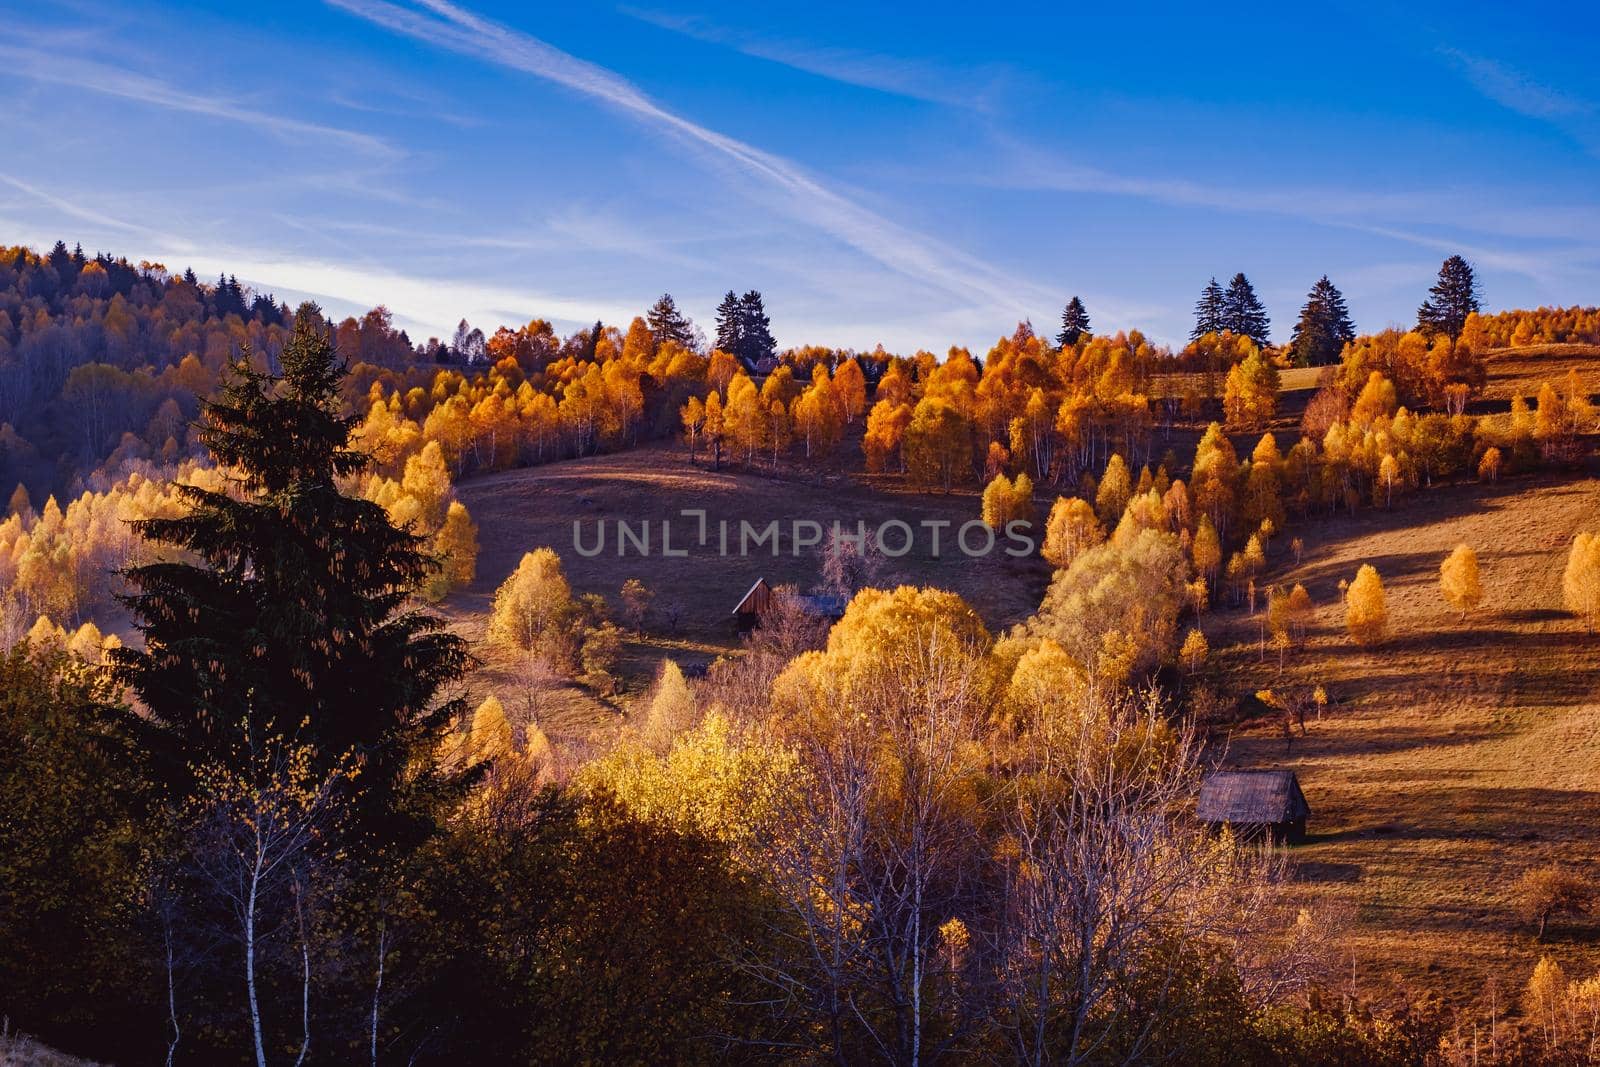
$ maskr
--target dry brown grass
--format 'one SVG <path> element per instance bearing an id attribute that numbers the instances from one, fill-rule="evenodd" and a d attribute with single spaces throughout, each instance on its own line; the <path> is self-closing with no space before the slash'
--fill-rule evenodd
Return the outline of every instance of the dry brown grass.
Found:
<path id="1" fill-rule="evenodd" d="M 1516 394 L 1533 400 L 1544 382 L 1562 380 L 1571 369 L 1577 369 L 1590 394 L 1600 393 L 1600 346 L 1583 344 L 1548 344 L 1495 350 L 1486 354 L 1485 363 L 1488 376 L 1484 395 L 1486 399 L 1507 403 Z"/>
<path id="2" fill-rule="evenodd" d="M 1323 899 L 1355 913 L 1352 965 L 1362 982 L 1381 987 L 1396 979 L 1463 1003 L 1479 999 L 1496 982 L 1502 1007 L 1520 989 L 1541 952 L 1556 953 L 1570 973 L 1589 974 L 1600 968 L 1600 927 L 1594 920 L 1552 925 L 1542 944 L 1515 917 L 1509 888 L 1526 868 L 1561 859 L 1592 879 L 1600 875 L 1600 640 L 1559 609 L 1567 545 L 1577 530 L 1600 528 L 1600 481 L 1545 478 L 1491 487 L 1463 486 L 1413 496 L 1396 509 L 1296 527 L 1308 545 L 1302 566 L 1279 564 L 1270 581 L 1305 582 L 1320 610 L 1306 648 L 1292 655 L 1284 676 L 1257 655 L 1256 623 L 1240 613 L 1208 619 L 1207 628 L 1232 691 L 1247 692 L 1270 685 L 1325 683 L 1336 706 L 1287 752 L 1279 731 L 1263 723 L 1235 733 L 1227 755 L 1229 764 L 1294 768 L 1313 808 L 1311 842 L 1295 850 L 1302 876 Z M 1362 562 L 1376 566 L 1387 588 L 1391 634 L 1380 648 L 1359 650 L 1344 635 L 1339 579 L 1351 579 Z M 1438 566 L 1455 544 L 1465 541 L 1479 553 L 1485 594 L 1482 606 L 1463 624 L 1438 592 Z"/>

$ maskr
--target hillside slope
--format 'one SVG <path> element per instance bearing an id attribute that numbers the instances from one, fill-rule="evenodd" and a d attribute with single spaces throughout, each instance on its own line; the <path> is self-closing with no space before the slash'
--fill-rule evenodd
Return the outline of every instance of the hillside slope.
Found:
<path id="1" fill-rule="evenodd" d="M 1514 915 L 1510 885 L 1527 868 L 1559 859 L 1594 880 L 1600 866 L 1600 640 L 1560 609 L 1562 575 L 1572 534 L 1600 526 L 1600 480 L 1543 479 L 1497 486 L 1465 486 L 1414 495 L 1401 508 L 1297 528 L 1308 544 L 1302 565 L 1275 571 L 1269 581 L 1305 582 L 1320 610 L 1306 649 L 1292 654 L 1284 675 L 1258 655 L 1257 623 L 1238 614 L 1208 622 L 1236 693 L 1274 685 L 1324 683 L 1336 705 L 1288 747 L 1276 728 L 1247 729 L 1233 739 L 1227 760 L 1241 766 L 1288 766 L 1298 771 L 1313 810 L 1311 843 L 1295 850 L 1304 878 L 1353 912 L 1356 953 L 1352 968 L 1364 981 L 1409 978 L 1464 1000 L 1485 995 L 1487 979 L 1498 979 L 1502 1007 L 1519 990 L 1541 952 L 1553 952 L 1573 973 L 1590 974 L 1600 963 L 1591 927 L 1554 924 L 1541 945 Z M 1391 636 L 1379 649 L 1360 650 L 1347 639 L 1339 584 L 1365 562 L 1378 568 L 1387 589 Z M 1439 596 L 1438 566 L 1461 541 L 1478 550 L 1484 589 L 1484 603 L 1464 624 Z"/>
<path id="2" fill-rule="evenodd" d="M 475 583 L 451 596 L 444 608 L 461 631 L 473 639 L 481 637 L 494 592 L 528 550 L 548 546 L 559 553 L 574 594 L 600 593 L 616 610 L 623 581 L 639 577 L 655 594 L 649 635 L 625 646 L 624 675 L 633 693 L 645 686 L 663 655 L 685 664 L 703 664 L 738 647 L 731 612 L 757 578 L 809 590 L 821 580 L 818 549 L 792 550 L 788 537 L 794 521 L 811 520 L 828 529 L 837 520 L 848 533 L 862 520 L 870 530 L 893 518 L 917 530 L 916 547 L 902 558 L 886 560 L 877 583 L 934 585 L 960 592 L 996 630 L 1022 620 L 1036 609 L 1051 575 L 1042 560 L 1006 557 L 1000 544 L 984 559 L 971 559 L 950 548 L 957 528 L 978 517 L 981 503 L 973 490 L 946 496 L 883 491 L 842 476 L 823 478 L 780 477 L 690 464 L 681 447 L 658 446 L 486 476 L 463 483 L 458 492 L 479 526 L 480 552 Z M 613 724 L 618 708 L 598 702 L 577 687 L 567 686 L 537 716 L 547 731 L 570 740 Z M 785 537 L 778 557 L 765 545 L 738 555 L 738 532 L 741 519 L 759 529 L 776 520 Z M 509 665 L 482 648 L 488 659 L 474 689 L 504 694 L 517 687 Z M 617 556 L 617 521 L 636 531 L 650 523 L 650 555 L 641 555 L 630 541 L 625 556 Z M 574 548 L 574 522 L 586 547 L 594 546 L 598 523 L 606 529 L 605 551 L 588 558 Z M 944 522 L 942 558 L 929 558 L 931 539 L 922 522 Z M 661 522 L 672 523 L 672 548 L 689 550 L 685 558 L 661 554 Z M 698 545 L 699 518 L 680 514 L 688 508 L 707 512 L 708 544 Z M 719 523 L 728 521 L 730 556 L 720 555 Z M 669 626 L 668 610 L 677 607 L 678 627 Z"/>

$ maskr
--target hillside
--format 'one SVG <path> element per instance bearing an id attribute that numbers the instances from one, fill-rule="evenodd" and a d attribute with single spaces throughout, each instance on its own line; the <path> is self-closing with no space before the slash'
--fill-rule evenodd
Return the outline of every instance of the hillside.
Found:
<path id="1" fill-rule="evenodd" d="M 1564 377 L 1571 370 L 1576 369 L 1591 395 L 1600 392 L 1600 345 L 1584 344 L 1543 344 L 1523 347 L 1498 349 L 1485 354 L 1487 378 L 1484 394 L 1485 399 L 1506 403 L 1514 396 L 1534 397 L 1543 383 Z"/>
<path id="2" fill-rule="evenodd" d="M 1229 765 L 1295 767 L 1314 808 L 1312 840 L 1293 855 L 1318 897 L 1349 907 L 1358 982 L 1365 988 L 1415 980 L 1459 1002 L 1476 998 L 1487 975 L 1513 991 L 1552 943 L 1582 969 L 1600 965 L 1600 945 L 1556 923 L 1540 947 L 1512 914 L 1507 888 L 1524 869 L 1557 858 L 1600 873 L 1600 849 L 1587 830 L 1600 811 L 1600 643 L 1559 609 L 1561 574 L 1570 537 L 1600 514 L 1600 480 L 1551 476 L 1487 486 L 1463 485 L 1413 495 L 1394 509 L 1295 525 L 1307 548 L 1300 566 L 1289 565 L 1280 541 L 1269 581 L 1305 582 L 1319 608 L 1316 624 L 1282 676 L 1259 656 L 1257 623 L 1241 610 L 1214 611 L 1203 624 L 1233 695 L 1273 685 L 1325 683 L 1335 705 L 1286 751 L 1275 725 L 1243 723 L 1225 743 Z M 680 449 L 656 448 L 495 475 L 466 482 L 460 491 L 480 525 L 482 547 L 477 581 L 446 604 L 460 629 L 477 637 L 494 590 L 525 551 L 545 544 L 559 549 L 575 592 L 616 596 L 623 579 L 638 576 L 657 592 L 656 608 L 676 602 L 684 609 L 675 634 L 658 615 L 642 641 L 629 642 L 624 667 L 632 693 L 643 689 L 663 655 L 694 665 L 737 650 L 727 613 L 756 578 L 808 587 L 818 579 L 814 555 L 719 559 L 714 544 L 683 559 L 616 557 L 613 533 L 603 554 L 588 560 L 571 549 L 575 519 L 591 544 L 596 521 L 661 522 L 685 508 L 706 508 L 712 520 L 883 519 L 968 521 L 978 510 L 975 495 L 886 494 L 846 479 L 800 480 L 689 466 Z M 1035 610 L 1049 578 L 1040 561 L 929 559 L 918 554 L 892 564 L 882 581 L 941 585 L 967 596 L 994 629 L 1010 625 Z M 1379 650 L 1360 651 L 1345 638 L 1339 586 L 1364 561 L 1377 566 L 1388 588 L 1392 638 Z M 572 742 L 615 727 L 626 699 L 608 705 L 570 684 L 538 714 L 552 735 Z M 1438 597 L 1437 563 L 1462 540 L 1480 551 L 1486 605 L 1462 625 Z M 491 660 L 473 684 L 480 691 L 516 689 L 507 664 Z M 677 518 L 674 537 L 693 531 L 694 519 Z"/>
<path id="3" fill-rule="evenodd" d="M 1600 641 L 1560 608 L 1561 577 L 1571 536 L 1600 516 L 1600 480 L 1542 478 L 1515 484 L 1456 487 L 1413 496 L 1401 507 L 1296 528 L 1308 545 L 1301 566 L 1280 566 L 1267 580 L 1305 583 L 1319 609 L 1306 649 L 1292 654 L 1283 676 L 1259 657 L 1255 622 L 1235 613 L 1206 620 L 1237 693 L 1274 685 L 1323 683 L 1335 705 L 1286 751 L 1282 735 L 1263 724 L 1235 733 L 1225 759 L 1232 765 L 1290 767 L 1298 771 L 1313 809 L 1311 842 L 1294 850 L 1302 878 L 1351 910 L 1355 975 L 1364 984 L 1407 978 L 1460 1002 L 1484 996 L 1489 978 L 1498 979 L 1502 1006 L 1519 989 L 1542 951 L 1556 952 L 1570 969 L 1589 974 L 1600 962 L 1592 927 L 1554 924 L 1541 945 L 1513 914 L 1507 889 L 1526 868 L 1559 859 L 1591 877 L 1600 874 L 1600 845 L 1592 833 L 1600 799 Z M 1352 578 L 1363 561 L 1378 568 L 1387 590 L 1391 635 L 1380 649 L 1359 650 L 1345 637 L 1339 580 Z M 1485 602 L 1464 624 L 1440 599 L 1437 566 L 1462 541 L 1479 551 Z"/>
<path id="4" fill-rule="evenodd" d="M 947 496 L 888 492 L 842 477 L 776 477 L 690 464 L 681 448 L 660 446 L 495 474 L 462 483 L 458 492 L 479 526 L 480 551 L 475 582 L 448 600 L 446 610 L 464 634 L 479 637 L 495 590 L 527 551 L 544 546 L 558 550 L 575 594 L 599 593 L 616 606 L 621 583 L 636 576 L 656 593 L 646 640 L 625 646 L 624 678 L 634 692 L 648 683 L 662 656 L 670 655 L 684 665 L 703 664 L 739 648 L 731 617 L 732 610 L 757 578 L 810 590 L 821 578 L 816 549 L 791 553 L 787 533 L 794 521 L 839 522 L 848 533 L 862 520 L 871 528 L 896 518 L 919 530 L 922 522 L 948 522 L 944 537 L 948 544 L 958 526 L 979 516 L 980 502 L 972 489 Z M 1050 576 L 1042 560 L 1007 558 L 999 546 L 983 560 L 946 550 L 938 560 L 928 557 L 926 536 L 902 559 L 886 561 L 880 582 L 939 586 L 961 593 L 996 630 L 1019 621 L 1036 609 Z M 555 736 L 574 738 L 616 721 L 616 713 L 574 686 L 564 686 L 552 707 L 541 710 L 540 719 Z M 717 525 L 726 519 L 734 545 L 741 520 L 760 528 L 775 520 L 785 532 L 782 553 L 775 559 L 766 546 L 744 555 L 719 556 Z M 670 519 L 675 550 L 696 538 L 699 519 L 679 514 L 683 509 L 705 509 L 711 534 L 706 547 L 689 544 L 690 556 L 669 558 L 660 554 L 660 523 Z M 641 520 L 650 522 L 652 555 L 617 556 L 616 522 L 638 529 Z M 484 691 L 514 688 L 504 664 L 491 658 L 474 685 Z M 583 544 L 593 546 L 598 523 L 606 525 L 605 551 L 588 559 L 573 549 L 574 523 L 582 523 Z M 675 604 L 681 611 L 676 630 L 668 624 L 666 611 Z"/>

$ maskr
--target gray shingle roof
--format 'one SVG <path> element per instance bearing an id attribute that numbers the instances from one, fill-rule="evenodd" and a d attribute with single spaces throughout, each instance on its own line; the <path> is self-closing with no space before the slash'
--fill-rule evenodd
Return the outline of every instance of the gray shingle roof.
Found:
<path id="1" fill-rule="evenodd" d="M 1202 821 L 1213 823 L 1251 824 L 1271 824 L 1292 822 L 1309 816 L 1310 809 L 1293 771 L 1258 770 L 1217 772 L 1202 781 L 1197 814 Z"/>

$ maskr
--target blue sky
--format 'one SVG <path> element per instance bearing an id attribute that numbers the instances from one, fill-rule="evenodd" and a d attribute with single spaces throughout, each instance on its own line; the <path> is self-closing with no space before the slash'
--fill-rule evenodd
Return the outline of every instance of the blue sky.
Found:
<path id="1" fill-rule="evenodd" d="M 0 243 L 48 244 L 57 238 L 212 276 L 223 269 L 288 298 L 312 296 L 340 313 L 385 302 L 418 340 L 466 318 L 486 329 L 544 316 L 566 329 L 597 319 L 623 324 L 666 290 L 707 330 L 722 292 L 762 289 L 780 344 L 983 349 L 1023 317 L 1051 328 L 1067 295 L 1082 295 L 1098 330 L 1138 327 L 1162 341 L 1180 342 L 1205 279 L 1245 270 L 1267 303 L 1277 340 L 1286 339 L 1306 290 L 1325 271 L 1345 291 L 1359 329 L 1408 323 L 1444 255 L 1459 251 L 1477 264 L 1489 307 L 1600 303 L 1600 11 L 1572 6 L 1415 5 L 1405 14 L 1328 3 L 1228 8 L 1232 22 L 1190 5 L 742 4 L 657 0 L 560 6 L 445 0 L 338 0 L 247 5 L 65 2 L 41 6 L 0 0 Z"/>

